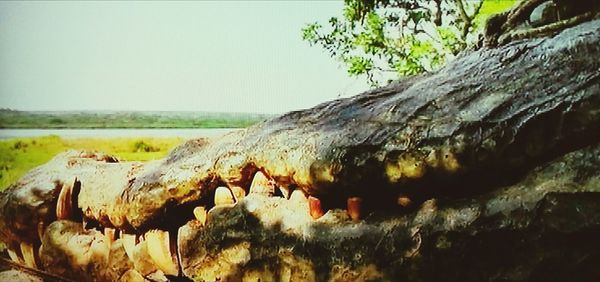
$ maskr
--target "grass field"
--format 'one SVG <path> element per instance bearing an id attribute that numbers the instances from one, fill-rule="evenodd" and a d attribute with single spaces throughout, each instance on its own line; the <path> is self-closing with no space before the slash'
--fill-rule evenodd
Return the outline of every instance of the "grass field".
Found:
<path id="1" fill-rule="evenodd" d="M 218 113 L 196 112 L 117 111 L 21 111 L 5 109 L 0 109 L 0 128 L 46 128 L 50 129 L 71 128 L 238 128 L 247 127 L 270 117 L 271 115 L 246 113 Z"/>
<path id="2" fill-rule="evenodd" d="M 143 161 L 162 158 L 172 149 L 176 146 L 182 143 L 185 139 L 176 137 L 170 138 L 107 138 L 63 139 L 57 136 L 49 136 L 45 137 L 23 138 L 0 140 L 0 192 L 24 175 L 27 171 L 48 161 L 58 153 L 71 149 L 87 149 L 96 150 L 115 155 L 122 160 L 139 160 Z"/>

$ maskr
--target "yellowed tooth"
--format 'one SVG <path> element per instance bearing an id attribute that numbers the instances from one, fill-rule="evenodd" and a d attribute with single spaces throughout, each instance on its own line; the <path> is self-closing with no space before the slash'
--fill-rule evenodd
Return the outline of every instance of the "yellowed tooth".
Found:
<path id="1" fill-rule="evenodd" d="M 136 270 L 134 269 L 130 269 L 127 271 L 120 277 L 119 282 L 144 282 L 148 281 Z"/>
<path id="2" fill-rule="evenodd" d="M 357 221 L 363 218 L 364 216 L 364 207 L 362 198 L 358 197 L 349 197 L 347 200 L 347 211 L 350 217 L 353 221 Z"/>
<path id="3" fill-rule="evenodd" d="M 32 268 L 37 268 L 37 265 L 35 257 L 35 252 L 32 244 L 23 242 L 21 242 L 20 245 L 21 251 L 25 265 Z"/>
<path id="4" fill-rule="evenodd" d="M 230 189 L 226 187 L 218 187 L 217 189 L 216 187 L 214 199 L 215 206 L 231 204 L 235 203 L 234 197 Z"/>
<path id="5" fill-rule="evenodd" d="M 397 197 L 397 204 L 402 207 L 408 207 L 412 205 L 412 201 L 407 195 L 401 194 Z"/>
<path id="6" fill-rule="evenodd" d="M 207 216 L 207 211 L 204 206 L 200 206 L 195 208 L 194 208 L 193 212 L 195 217 L 201 224 L 201 225 L 205 225 L 206 224 Z"/>
<path id="7" fill-rule="evenodd" d="M 122 243 L 126 253 L 130 259 L 131 260 L 133 261 L 133 251 L 135 247 L 136 243 L 136 236 L 132 234 L 127 234 L 123 233 L 121 236 Z"/>
<path id="8" fill-rule="evenodd" d="M 116 229 L 112 228 L 104 228 L 104 234 L 107 238 L 109 242 L 109 244 L 112 244 L 116 239 Z"/>
<path id="9" fill-rule="evenodd" d="M 249 192 L 249 193 L 262 194 L 268 196 L 273 196 L 274 194 L 275 185 L 272 181 L 267 178 L 263 172 L 259 171 L 254 175 L 254 176 Z"/>
<path id="10" fill-rule="evenodd" d="M 70 219 L 72 215 L 72 186 L 66 184 L 62 186 L 62 187 L 58 197 L 56 208 L 56 215 L 58 220 L 65 219 Z"/>
<path id="11" fill-rule="evenodd" d="M 17 263 L 22 264 L 23 262 L 22 260 L 16 252 L 16 251 L 13 250 L 9 248 L 7 248 L 7 251 L 9 256 L 12 261 Z"/>
<path id="12" fill-rule="evenodd" d="M 306 193 L 302 190 L 302 189 L 298 188 L 293 191 L 292 192 L 289 199 L 291 201 L 301 203 L 305 203 L 308 201 Z"/>
<path id="13" fill-rule="evenodd" d="M 178 265 L 174 259 L 170 250 L 169 233 L 165 231 L 156 230 L 152 230 L 145 233 L 147 251 L 157 267 L 161 270 L 168 275 L 178 275 Z"/>
<path id="14" fill-rule="evenodd" d="M 246 196 L 246 192 L 242 187 L 238 186 L 231 186 L 230 188 L 234 196 L 236 202 L 238 202 Z"/>
<path id="15" fill-rule="evenodd" d="M 313 219 L 317 219 L 323 216 L 326 212 L 323 207 L 321 200 L 316 197 L 312 196 L 308 197 L 309 208 L 309 212 L 311 216 Z"/>

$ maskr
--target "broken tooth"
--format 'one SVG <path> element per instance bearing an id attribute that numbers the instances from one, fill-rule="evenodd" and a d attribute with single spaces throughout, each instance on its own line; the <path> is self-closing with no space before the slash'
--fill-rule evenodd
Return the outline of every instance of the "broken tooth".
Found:
<path id="1" fill-rule="evenodd" d="M 230 189 L 234 196 L 236 202 L 238 202 L 246 196 L 246 192 L 242 187 L 238 186 L 231 186 Z"/>
<path id="2" fill-rule="evenodd" d="M 275 187 L 274 182 L 268 179 L 266 175 L 262 172 L 258 170 L 254 176 L 249 192 L 250 193 L 261 194 L 267 196 L 273 196 L 275 191 L 274 192 Z"/>
<path id="3" fill-rule="evenodd" d="M 357 221 L 363 218 L 363 202 L 362 198 L 358 197 L 351 197 L 347 199 L 347 211 L 350 217 L 353 221 Z"/>
<path id="4" fill-rule="evenodd" d="M 7 251 L 9 256 L 12 261 L 17 263 L 22 264 L 23 262 L 21 258 L 19 256 L 16 251 L 12 250 L 11 248 L 7 248 Z"/>
<path id="5" fill-rule="evenodd" d="M 214 202 L 216 207 L 217 206 L 221 205 L 234 204 L 235 202 L 234 197 L 232 191 L 228 189 L 230 188 L 224 187 L 218 187 L 215 191 Z"/>
<path id="6" fill-rule="evenodd" d="M 21 251 L 25 265 L 31 268 L 36 268 L 37 270 L 37 265 L 35 257 L 35 252 L 32 244 L 30 243 L 21 242 L 20 245 Z"/>
<path id="7" fill-rule="evenodd" d="M 169 233 L 165 231 L 155 230 L 150 230 L 145 235 L 148 253 L 158 268 L 168 275 L 178 275 L 178 267 L 176 261 L 174 261 L 172 254 L 170 250 L 170 242 Z"/>
<path id="8" fill-rule="evenodd" d="M 72 185 L 64 184 L 62 187 L 58 197 L 56 208 L 56 215 L 58 220 L 71 218 L 72 214 Z"/>
<path id="9" fill-rule="evenodd" d="M 310 214 L 313 219 L 317 219 L 323 216 L 325 213 L 323 209 L 321 201 L 318 198 L 311 196 L 308 197 L 309 208 Z"/>
<path id="10" fill-rule="evenodd" d="M 206 223 L 207 217 L 207 211 L 204 206 L 201 206 L 194 208 L 193 212 L 195 217 L 201 224 L 203 227 Z"/>

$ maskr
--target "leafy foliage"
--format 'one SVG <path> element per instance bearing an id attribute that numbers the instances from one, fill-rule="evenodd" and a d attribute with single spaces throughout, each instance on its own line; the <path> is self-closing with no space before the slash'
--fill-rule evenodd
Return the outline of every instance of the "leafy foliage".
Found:
<path id="1" fill-rule="evenodd" d="M 515 0 L 352 0 L 346 0 L 342 18 L 334 17 L 329 19 L 327 28 L 317 22 L 306 25 L 302 31 L 303 39 L 313 45 L 320 45 L 333 57 L 344 63 L 347 67 L 349 75 L 354 76 L 365 75 L 371 84 L 376 85 L 387 80 L 434 70 L 474 43 L 477 39 L 476 33 L 480 28 L 487 16 L 505 10 L 514 4 Z"/>

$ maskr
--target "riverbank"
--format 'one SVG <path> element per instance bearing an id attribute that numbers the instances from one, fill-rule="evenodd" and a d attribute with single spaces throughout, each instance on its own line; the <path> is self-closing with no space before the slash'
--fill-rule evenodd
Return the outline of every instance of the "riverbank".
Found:
<path id="1" fill-rule="evenodd" d="M 135 137 L 180 137 L 188 139 L 195 138 L 209 138 L 223 135 L 229 132 L 241 129 L 235 128 L 183 128 L 179 129 L 0 129 L 0 139 L 39 137 L 53 135 L 68 139 L 77 138 L 92 138 L 97 139 Z"/>
<path id="2" fill-rule="evenodd" d="M 15 138 L 0 140 L 0 191 L 4 190 L 12 183 L 16 181 L 27 172 L 33 168 L 47 162 L 57 154 L 70 149 L 83 149 L 96 150 L 115 155 L 120 159 L 132 161 L 136 160 L 145 161 L 159 159 L 163 157 L 176 146 L 182 143 L 189 138 L 179 137 L 124 137 L 102 138 L 64 138 L 53 135 L 54 136 L 19 138 Z"/>
<path id="3" fill-rule="evenodd" d="M 155 111 L 23 111 L 4 109 L 0 109 L 0 128 L 43 129 L 81 129 L 118 128 L 135 129 L 150 128 L 161 129 L 174 128 L 244 128 L 272 117 L 266 114 L 238 113 L 199 112 Z"/>

